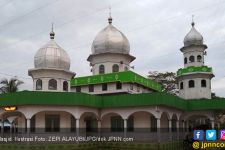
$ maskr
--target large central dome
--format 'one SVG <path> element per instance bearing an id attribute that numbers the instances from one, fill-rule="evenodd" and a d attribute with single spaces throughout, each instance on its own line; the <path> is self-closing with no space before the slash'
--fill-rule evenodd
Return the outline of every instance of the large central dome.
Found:
<path id="1" fill-rule="evenodd" d="M 54 40 L 54 35 L 55 35 L 53 31 L 50 33 L 50 37 L 51 39 L 48 43 L 38 50 L 36 54 L 35 53 L 34 62 L 35 68 L 50 69 L 56 69 L 65 70 L 69 70 L 70 66 L 70 59 L 68 55 L 65 50 L 60 47 Z"/>
<path id="2" fill-rule="evenodd" d="M 97 35 L 94 40 L 92 44 L 92 54 L 109 53 L 118 53 L 129 54 L 130 49 L 130 45 L 128 40 L 124 34 L 112 25 L 112 19 L 111 17 L 107 20 L 109 20 L 109 25 L 97 34 Z"/>

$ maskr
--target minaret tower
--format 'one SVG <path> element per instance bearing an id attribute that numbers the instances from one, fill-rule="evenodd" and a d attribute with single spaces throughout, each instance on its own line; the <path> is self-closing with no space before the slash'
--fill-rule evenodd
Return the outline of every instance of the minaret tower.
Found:
<path id="1" fill-rule="evenodd" d="M 115 27 L 112 25 L 112 21 L 111 12 L 109 14 L 108 22 L 108 26 L 106 26 L 103 30 L 98 33 L 94 40 L 92 44 L 92 54 L 90 54 L 87 60 L 90 62 L 91 70 L 93 74 L 94 75 L 110 73 L 117 72 L 126 71 L 130 69 L 130 64 L 135 58 L 135 57 L 129 54 L 130 50 L 130 45 L 128 40 L 124 34 Z"/>
<path id="2" fill-rule="evenodd" d="M 177 79 L 179 87 L 179 95 L 181 98 L 188 99 L 211 99 L 211 80 L 214 76 L 211 67 L 205 66 L 204 56 L 206 55 L 206 51 L 207 47 L 208 46 L 203 43 L 203 37 L 195 28 L 195 24 L 192 18 L 192 22 L 191 25 L 192 27 L 188 34 L 185 36 L 184 41 L 184 46 L 180 49 L 183 54 L 184 58 L 184 68 L 179 69 L 177 72 Z"/>
<path id="3" fill-rule="evenodd" d="M 52 29 L 50 33 L 50 41 L 42 47 L 37 51 L 34 57 L 34 69 L 32 69 L 28 70 L 28 74 L 33 78 L 33 90 L 36 91 L 42 91 L 69 92 L 70 90 L 70 81 L 75 75 L 75 73 L 70 71 L 70 60 L 69 56 L 66 51 L 57 44 L 54 39 L 55 38 L 55 34 L 53 30 L 53 26 L 52 24 Z"/>

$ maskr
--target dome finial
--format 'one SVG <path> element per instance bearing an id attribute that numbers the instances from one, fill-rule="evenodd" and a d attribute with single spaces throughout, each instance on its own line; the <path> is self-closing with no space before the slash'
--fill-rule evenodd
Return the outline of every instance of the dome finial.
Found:
<path id="1" fill-rule="evenodd" d="M 54 25 L 52 22 L 52 26 L 50 34 L 50 39 L 54 39 L 55 34 L 53 30 L 54 28 L 53 24 Z"/>
<path id="2" fill-rule="evenodd" d="M 112 24 L 111 9 L 111 5 L 109 8 L 109 14 L 108 23 L 111 24 Z"/>
<path id="3" fill-rule="evenodd" d="M 195 24 L 194 21 L 194 15 L 192 15 L 192 23 L 191 24 L 193 28 Z"/>

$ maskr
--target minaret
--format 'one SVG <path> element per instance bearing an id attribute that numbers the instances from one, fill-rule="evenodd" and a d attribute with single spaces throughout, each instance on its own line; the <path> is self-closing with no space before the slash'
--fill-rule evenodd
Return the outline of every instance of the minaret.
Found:
<path id="1" fill-rule="evenodd" d="M 179 69 L 177 72 L 177 78 L 179 90 L 179 95 L 181 98 L 188 99 L 211 99 L 211 80 L 214 76 L 211 67 L 205 66 L 205 61 L 204 57 L 206 54 L 207 45 L 204 44 L 202 35 L 195 29 L 195 24 L 192 18 L 192 22 L 191 25 L 192 27 L 188 34 L 185 36 L 184 41 L 184 46 L 180 49 L 183 54 L 184 58 L 184 68 Z"/>
<path id="2" fill-rule="evenodd" d="M 34 57 L 34 68 L 28 70 L 28 75 L 32 77 L 33 79 L 33 90 L 36 91 L 42 91 L 69 92 L 70 90 L 70 81 L 75 75 L 75 73 L 70 71 L 70 60 L 69 56 L 66 51 L 57 44 L 54 39 L 55 38 L 55 34 L 53 30 L 53 24 L 52 27 L 50 34 L 50 41 L 42 47 L 37 51 Z"/>

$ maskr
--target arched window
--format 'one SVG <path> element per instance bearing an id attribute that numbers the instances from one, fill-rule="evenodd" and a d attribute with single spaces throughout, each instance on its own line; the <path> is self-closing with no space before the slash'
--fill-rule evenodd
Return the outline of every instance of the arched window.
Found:
<path id="1" fill-rule="evenodd" d="M 190 80 L 189 83 L 189 88 L 191 88 L 195 87 L 195 83 L 194 80 Z"/>
<path id="2" fill-rule="evenodd" d="M 119 66 L 116 64 L 114 64 L 112 68 L 112 72 L 119 72 Z"/>
<path id="3" fill-rule="evenodd" d="M 42 90 L 42 80 L 40 79 L 39 78 L 36 82 L 36 90 Z"/>
<path id="4" fill-rule="evenodd" d="M 105 69 L 104 65 L 100 65 L 99 68 L 99 74 L 104 74 L 105 73 Z"/>
<path id="5" fill-rule="evenodd" d="M 184 60 L 184 64 L 187 64 L 187 57 L 185 57 Z"/>
<path id="6" fill-rule="evenodd" d="M 197 61 L 200 62 L 202 62 L 202 56 L 198 55 L 197 57 Z"/>
<path id="7" fill-rule="evenodd" d="M 48 85 L 48 89 L 51 90 L 57 90 L 57 81 L 54 79 L 50 79 Z"/>
<path id="8" fill-rule="evenodd" d="M 201 80 L 201 87 L 206 87 L 207 86 L 206 81 L 207 80 Z"/>
<path id="9" fill-rule="evenodd" d="M 194 62 L 195 60 L 194 56 L 190 56 L 189 59 L 190 62 Z"/>
<path id="10" fill-rule="evenodd" d="M 68 91 L 68 83 L 69 82 L 65 81 L 63 83 L 63 91 Z"/>
<path id="11" fill-rule="evenodd" d="M 185 88 L 183 86 L 183 82 L 180 82 L 180 89 L 181 89 Z"/>

